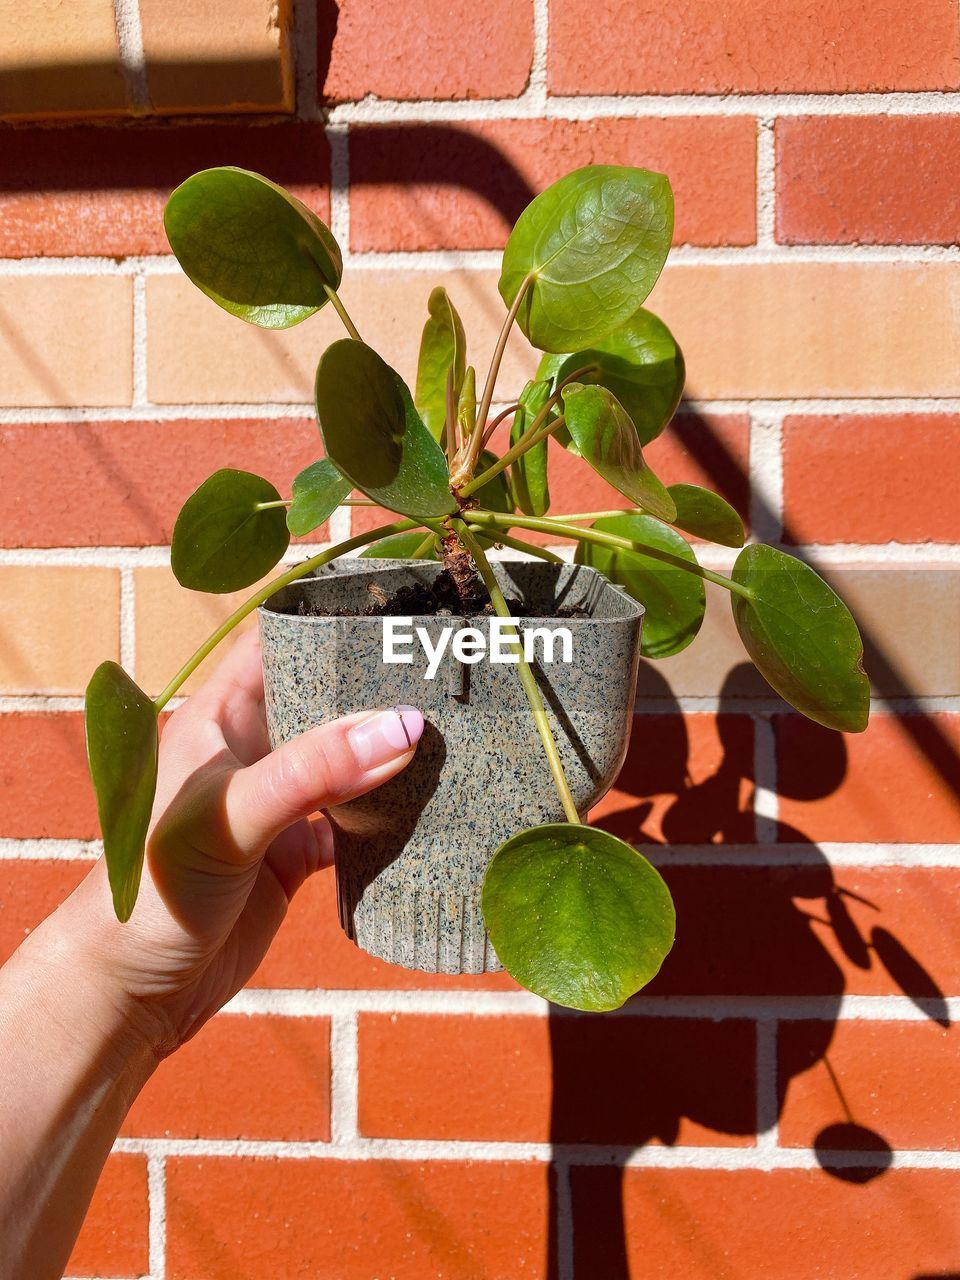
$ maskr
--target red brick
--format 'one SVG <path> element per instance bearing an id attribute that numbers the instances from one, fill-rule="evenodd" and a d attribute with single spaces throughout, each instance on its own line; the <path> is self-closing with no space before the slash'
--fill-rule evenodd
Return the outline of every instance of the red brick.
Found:
<path id="1" fill-rule="evenodd" d="M 756 1050 L 753 1026 L 747 1023 L 637 1018 L 570 1017 L 491 1017 L 457 1018 L 441 1015 L 361 1015 L 359 1035 L 360 1083 L 359 1125 L 364 1136 L 377 1137 L 640 1145 L 656 1140 L 670 1144 L 751 1145 L 754 1131 Z M 701 1068 L 707 1059 L 717 1066 L 707 1079 Z"/>
<path id="2" fill-rule="evenodd" d="M 814 92 L 829 93 L 956 88 L 960 71 L 956 14 L 951 0 L 914 0 L 906 23 L 901 10 L 889 3 L 878 4 L 863 0 L 781 0 L 719 9 L 711 0 L 683 0 L 666 10 L 647 0 L 610 0 L 600 7 L 589 0 L 551 0 L 547 83 L 552 94 L 642 94 L 768 92 Z M 619 56 L 614 52 L 629 46 L 629 55 Z"/>
<path id="3" fill-rule="evenodd" d="M 155 254 L 170 252 L 162 224 L 163 207 L 172 189 L 197 170 L 222 165 L 236 165 L 263 173 L 292 190 L 324 219 L 329 220 L 329 149 L 322 125 L 282 123 L 262 126 L 246 123 L 239 125 L 126 124 L 121 127 L 74 126 L 68 130 L 39 128 L 5 129 L 0 136 L 0 257 Z"/>
<path id="4" fill-rule="evenodd" d="M 960 798 L 955 782 L 960 751 L 960 716 L 938 714 L 893 716 L 875 713 L 865 733 L 839 738 L 831 732 L 791 714 L 774 718 L 777 746 L 781 821 L 804 831 L 810 839 L 836 841 L 931 842 L 956 840 L 960 813 Z M 780 838 L 790 840 L 788 831 Z"/>
<path id="5" fill-rule="evenodd" d="M 122 1135 L 149 1137 L 326 1141 L 330 1137 L 330 1062 L 328 1018 L 221 1015 L 202 1028 L 198 1035 L 160 1065 L 125 1120 Z"/>
<path id="6" fill-rule="evenodd" d="M 90 839 L 98 834 L 95 799 L 87 772 L 82 715 L 78 713 L 9 713 L 0 715 L 0 838 L 52 837 Z"/>
<path id="7" fill-rule="evenodd" d="M 894 1149 L 955 1150 L 960 1146 L 960 1055 L 957 1050 L 960 1028 L 946 1028 L 934 1022 L 905 1022 L 843 1021 L 835 1026 L 826 1062 L 806 1054 L 810 1031 L 805 1023 L 781 1023 L 778 1032 L 778 1053 L 782 1072 L 790 1078 L 781 1112 L 779 1139 L 783 1146 L 812 1147 L 825 1128 L 855 1124 L 881 1136 Z M 839 1130 L 836 1138 L 848 1147 L 856 1147 L 856 1133 L 851 1140 L 849 1130 Z M 827 1135 L 822 1145 L 836 1146 Z"/>
<path id="8" fill-rule="evenodd" d="M 10 497 L 0 513 L 0 543 L 5 546 L 168 545 L 178 511 L 192 491 L 214 471 L 225 466 L 250 470 L 269 478 L 284 496 L 289 496 L 293 475 L 323 454 L 316 423 L 306 419 L 252 421 L 230 420 L 111 423 L 62 423 L 0 426 L 0 485 Z M 36 502 L 36 476 L 44 474 L 45 502 Z M 318 540 L 325 533 L 322 529 L 311 537 Z"/>
<path id="9" fill-rule="evenodd" d="M 306 1276 L 336 1276 L 338 1280 L 367 1280 L 376 1275 L 394 1280 L 462 1280 L 474 1276 L 490 1280 L 546 1280 L 548 1172 L 543 1164 L 438 1161 L 418 1162 L 214 1158 L 199 1160 L 175 1159 L 168 1162 L 168 1280 L 261 1280 L 299 1280 Z"/>
<path id="10" fill-rule="evenodd" d="M 87 861 L 49 860 L 4 860 L 0 865 L 0 963 L 5 962 L 29 933 L 63 901 L 89 872 L 91 863 Z"/>
<path id="11" fill-rule="evenodd" d="M 148 1239 L 147 1163 L 142 1155 L 125 1154 L 111 1156 L 106 1163 L 82 1229 L 68 1264 L 66 1274 L 75 1277 L 123 1277 L 145 1275 L 149 1270 Z"/>
<path id="12" fill-rule="evenodd" d="M 862 1186 L 837 1180 L 819 1170 L 737 1171 L 580 1168 L 573 1171 L 576 1273 L 586 1277 L 643 1276 L 645 1280 L 789 1280 L 819 1276 L 861 1280 L 924 1279 L 955 1274 L 960 1256 L 959 1173 L 954 1171 L 897 1169 Z"/>
<path id="13" fill-rule="evenodd" d="M 954 244 L 960 237 L 960 196 L 952 179 L 960 164 L 960 122 L 954 116 L 875 116 L 857 117 L 802 117 L 781 119 L 776 124 L 776 179 L 777 239 L 782 243 Z"/>
<path id="14" fill-rule="evenodd" d="M 783 428 L 784 470 L 784 503 L 789 522 L 789 539 L 798 543 L 960 541 L 960 514 L 956 500 L 956 476 L 960 471 L 960 418 L 943 414 L 867 416 L 841 415 L 822 417 L 787 416 Z"/>
<path id="15" fill-rule="evenodd" d="M 523 91 L 529 79 L 533 49 L 533 0 L 497 0 L 467 9 L 439 0 L 424 0 L 404 8 L 392 0 L 343 0 L 337 5 L 320 5 L 319 42 L 320 89 L 327 101 L 359 100 L 371 94 L 382 98 L 407 99 L 463 99 L 516 97 Z"/>
<path id="16" fill-rule="evenodd" d="M 351 246 L 358 251 L 502 248 L 518 215 L 536 193 L 574 168 L 589 164 L 630 164 L 668 174 L 676 197 L 675 242 L 701 245 L 748 244 L 755 240 L 755 180 L 756 122 L 748 117 L 719 118 L 705 116 L 692 118 L 568 121 L 523 120 L 363 127 L 350 132 Z"/>

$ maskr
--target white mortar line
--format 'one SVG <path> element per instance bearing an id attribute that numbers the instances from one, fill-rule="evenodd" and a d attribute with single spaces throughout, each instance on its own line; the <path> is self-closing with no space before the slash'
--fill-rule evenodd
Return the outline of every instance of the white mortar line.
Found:
<path id="1" fill-rule="evenodd" d="M 165 1280 L 166 1274 L 166 1172 L 164 1155 L 156 1150 L 152 1144 L 146 1143 L 145 1148 L 147 1156 L 148 1190 L 148 1228 L 150 1280 Z"/>
<path id="2" fill-rule="evenodd" d="M 776 734 L 769 718 L 755 716 L 753 720 L 754 746 L 754 802 L 755 838 L 760 846 L 770 845 L 776 843 L 778 832 L 779 800 L 777 786 Z"/>
<path id="3" fill-rule="evenodd" d="M 20 840 L 4 838 L 0 840 L 0 860 L 6 861 L 95 860 L 102 852 L 102 843 L 98 840 L 88 840 L 41 838 Z"/>
<path id="4" fill-rule="evenodd" d="M 351 536 L 352 526 L 352 507 L 340 507 L 333 513 L 329 519 L 328 525 L 331 543 L 338 543 L 346 540 Z"/>
<path id="5" fill-rule="evenodd" d="M 148 383 L 146 284 L 146 277 L 141 271 L 133 279 L 133 385 L 132 407 L 149 408 Z"/>
<path id="6" fill-rule="evenodd" d="M 776 411 L 754 409 L 750 414 L 749 441 L 749 473 L 751 501 L 749 522 L 752 535 L 759 541 L 777 542 L 782 535 L 783 507 L 782 415 Z"/>
<path id="7" fill-rule="evenodd" d="M 140 115 L 150 111 L 152 105 L 150 100 L 144 51 L 139 0 L 115 0 L 114 8 L 120 67 L 126 86 L 129 107 L 133 115 Z"/>
<path id="8" fill-rule="evenodd" d="M 136 655 L 136 607 L 134 570 L 127 567 L 120 570 L 119 656 L 121 666 L 131 675 L 135 673 Z"/>
<path id="9" fill-rule="evenodd" d="M 523 97 L 524 105 L 536 115 L 546 115 L 549 103 L 547 84 L 547 66 L 549 31 L 549 0 L 533 0 L 533 46 L 531 70 L 529 81 Z"/>
<path id="10" fill-rule="evenodd" d="M 338 1146 L 352 1144 L 358 1137 L 358 1100 L 359 1078 L 358 1053 L 358 1023 L 356 1010 L 346 1009 L 332 1015 L 330 1035 L 331 1079 L 330 1115 L 331 1119 L 331 1142 Z"/>
<path id="11" fill-rule="evenodd" d="M 756 1081 L 757 1097 L 756 1132 L 757 1148 L 766 1152 L 777 1149 L 779 1142 L 778 1129 L 779 1107 L 778 1093 L 777 1022 L 772 1019 L 762 1019 L 756 1022 Z"/>
<path id="12" fill-rule="evenodd" d="M 326 133 L 330 148 L 331 181 L 330 186 L 330 229 L 342 252 L 345 268 L 349 265 L 351 271 L 366 255 L 353 255 L 350 245 L 350 219 L 349 192 L 350 174 L 348 129 L 344 126 L 328 125 Z"/>
<path id="13" fill-rule="evenodd" d="M 774 128 L 774 116 L 765 114 L 757 120 L 756 191 L 757 246 L 772 247 L 776 245 L 775 228 L 775 212 L 776 194 Z"/>

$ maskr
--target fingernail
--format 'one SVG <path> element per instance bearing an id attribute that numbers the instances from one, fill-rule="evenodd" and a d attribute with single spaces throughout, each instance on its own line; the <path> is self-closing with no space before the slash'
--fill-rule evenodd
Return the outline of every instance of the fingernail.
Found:
<path id="1" fill-rule="evenodd" d="M 415 745 L 422 735 L 424 724 L 423 716 L 416 707 L 401 705 L 381 712 L 350 729 L 347 734 L 348 743 L 360 767 L 365 771 L 386 763 Z"/>

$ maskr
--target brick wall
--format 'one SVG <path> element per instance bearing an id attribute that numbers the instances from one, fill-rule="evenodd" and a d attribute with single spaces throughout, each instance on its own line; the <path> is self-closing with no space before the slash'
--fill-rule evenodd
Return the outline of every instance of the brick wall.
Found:
<path id="1" fill-rule="evenodd" d="M 686 1280 L 917 1280 L 960 1273 L 960 1075 L 955 1018 L 960 1010 L 960 516 L 956 497 L 960 444 L 960 29 L 954 0 L 781 0 L 719 7 L 708 0 L 489 0 L 484 6 L 351 0 L 297 8 L 232 0 L 188 39 L 155 0 L 124 0 L 101 28 L 125 79 L 116 121 L 0 126 L 0 945 L 5 955 L 78 881 L 97 852 L 95 812 L 83 767 L 81 691 L 96 661 L 117 657 L 153 692 L 231 605 L 176 589 L 167 566 L 170 525 L 184 496 L 217 465 L 248 466 L 281 483 L 319 452 L 309 401 L 315 358 L 338 329 L 327 311 L 290 333 L 265 333 L 229 319 L 184 281 L 165 247 L 159 216 L 169 188 L 199 166 L 245 164 L 293 187 L 331 223 L 346 252 L 344 296 L 362 331 L 409 379 L 430 286 L 443 281 L 466 319 L 474 354 L 489 350 L 500 319 L 495 250 L 530 193 L 579 163 L 623 161 L 668 171 L 677 193 L 677 249 L 650 303 L 672 326 L 688 357 L 689 393 L 673 431 L 650 452 L 666 479 L 710 482 L 736 503 L 757 536 L 797 547 L 850 599 L 865 632 L 877 707 L 867 734 L 842 740 L 793 716 L 744 668 L 723 599 L 712 599 L 698 644 L 643 674 L 631 756 L 596 820 L 652 854 L 677 897 L 680 939 L 659 980 L 619 1015 L 586 1018 L 553 1012 L 505 979 L 433 979 L 368 960 L 340 937 L 329 878 L 308 885 L 252 986 L 158 1074 L 128 1119 L 70 1269 L 73 1277 L 246 1278 Z M 257 85 L 280 84 L 296 62 L 296 113 L 204 74 L 253 61 L 238 32 L 267 29 L 281 11 L 294 22 L 295 58 L 281 41 L 258 53 Z M 569 458 L 553 477 L 558 509 L 609 502 Z M 508 354 L 503 392 L 517 391 L 533 365 L 519 340 Z M 0 90 L 62 83 L 19 77 L 15 47 L 0 66 Z M 108 109 L 75 76 L 69 115 Z M 12 97 L 0 105 L 10 118 L 67 109 Z M 261 115 L 204 119 L 225 104 Z M 351 516 L 339 514 L 323 536 L 345 537 Z"/>

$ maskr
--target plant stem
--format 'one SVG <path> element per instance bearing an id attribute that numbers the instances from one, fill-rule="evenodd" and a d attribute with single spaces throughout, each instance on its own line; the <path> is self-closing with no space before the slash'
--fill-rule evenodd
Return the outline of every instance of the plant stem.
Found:
<path id="1" fill-rule="evenodd" d="M 533 282 L 533 275 L 528 275 L 521 283 L 502 326 L 490 365 L 476 417 L 476 425 L 469 443 L 466 460 L 465 473 L 469 475 L 476 463 L 481 450 L 482 437 L 493 396 L 496 382 L 509 334 L 527 290 Z"/>
<path id="2" fill-rule="evenodd" d="M 340 506 L 369 507 L 376 507 L 378 504 L 368 499 L 353 499 L 349 498 L 341 501 Z"/>
<path id="3" fill-rule="evenodd" d="M 504 419 L 517 411 L 520 407 L 519 403 L 515 403 L 505 409 L 493 419 L 487 427 L 483 434 L 481 442 L 481 452 L 489 442 L 496 429 Z"/>
<path id="4" fill-rule="evenodd" d="M 488 525 L 524 528 L 554 534 L 559 537 L 592 543 L 616 550 L 633 551 L 661 561 L 720 586 L 747 599 L 753 599 L 755 593 L 740 583 L 666 551 L 598 530 L 584 529 L 551 518 L 508 515 L 480 510 L 471 510 L 469 515 L 472 522 Z"/>
<path id="5" fill-rule="evenodd" d="M 313 570 L 351 551 L 391 534 L 405 532 L 418 527 L 418 522 L 411 520 L 401 520 L 355 536 L 298 564 L 261 588 L 222 623 L 185 663 L 154 701 L 157 711 L 161 710 L 184 682 L 221 641 L 245 618 L 278 590 L 296 581 Z"/>
<path id="6" fill-rule="evenodd" d="M 501 530 L 497 530 L 495 537 L 497 543 L 510 547 L 519 551 L 532 554 L 544 560 L 557 563 L 565 563 L 564 558 L 546 548 L 513 537 Z M 485 532 L 482 526 L 469 525 L 472 533 Z"/>
<path id="7" fill-rule="evenodd" d="M 255 510 L 259 511 L 280 508 L 285 508 L 291 505 L 292 499 L 290 500 L 280 500 L 265 502 L 256 504 Z"/>
<path id="8" fill-rule="evenodd" d="M 536 432 L 529 431 L 511 448 L 486 470 L 479 475 L 474 477 L 461 487 L 460 496 L 466 497 L 480 488 L 514 461 L 564 425 L 564 419 L 561 414 L 551 423 Z"/>
<path id="9" fill-rule="evenodd" d="M 357 342 L 363 341 L 357 329 L 337 293 L 329 284 L 324 283 L 324 289 L 345 327 L 350 337 Z"/>
<path id="10" fill-rule="evenodd" d="M 432 531 L 415 549 L 410 557 L 414 559 L 426 558 L 433 546 L 435 541 L 435 535 Z"/>
<path id="11" fill-rule="evenodd" d="M 516 628 L 511 626 L 512 634 L 517 638 L 519 675 L 539 734 L 552 776 L 568 822 L 580 826 L 581 820 L 563 770 L 555 740 L 533 671 L 519 650 L 520 638 Z M 502 618 L 509 618 L 511 614 L 489 562 L 482 548 L 469 528 L 460 522 L 456 532 L 472 557 L 488 591 L 495 611 Z"/>

